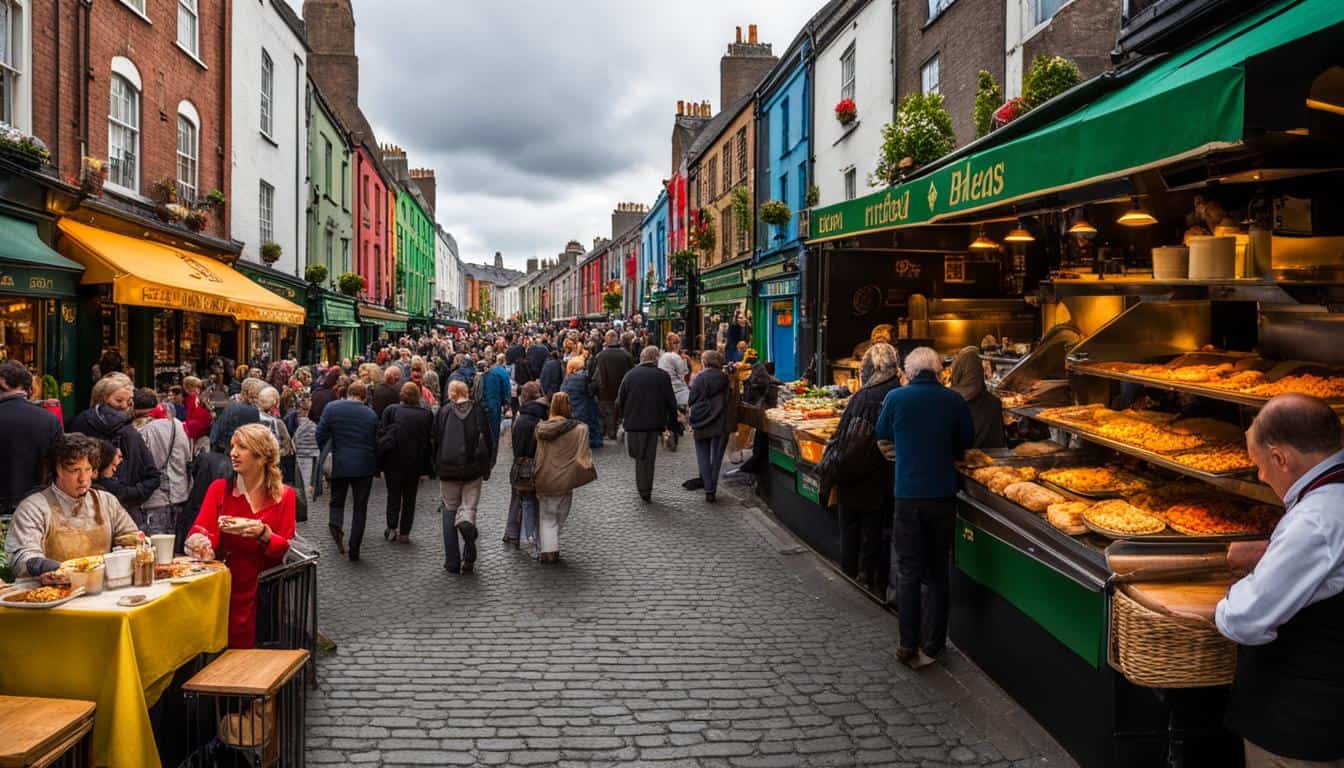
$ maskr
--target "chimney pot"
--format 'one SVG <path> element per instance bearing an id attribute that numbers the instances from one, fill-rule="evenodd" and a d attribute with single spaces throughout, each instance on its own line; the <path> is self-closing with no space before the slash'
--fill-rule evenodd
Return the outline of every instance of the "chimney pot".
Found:
<path id="1" fill-rule="evenodd" d="M 678 100 L 677 105 L 677 115 L 679 116 L 683 115 L 684 109 L 684 100 Z"/>
<path id="2" fill-rule="evenodd" d="M 756 24 L 750 24 L 749 27 L 749 42 L 755 45 L 758 41 L 757 36 L 758 33 Z"/>
<path id="3" fill-rule="evenodd" d="M 742 31 L 742 27 L 737 25 L 736 30 L 736 43 L 741 44 L 743 40 Z"/>

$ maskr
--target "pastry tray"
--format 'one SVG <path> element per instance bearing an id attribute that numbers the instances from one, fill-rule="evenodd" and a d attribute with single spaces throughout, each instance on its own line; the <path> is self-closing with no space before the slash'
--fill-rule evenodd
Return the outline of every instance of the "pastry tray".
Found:
<path id="1" fill-rule="evenodd" d="M 1261 408 L 1271 398 L 1264 396 L 1252 395 L 1234 390 L 1211 387 L 1197 383 L 1179 382 L 1136 375 L 1126 372 L 1111 370 L 1101 367 L 1104 362 L 1130 362 L 1126 361 L 1098 361 L 1069 359 L 1066 364 L 1069 372 L 1096 377 L 1141 384 L 1146 387 L 1190 394 L 1206 398 L 1224 401 L 1255 408 Z M 1212 353 L 1192 353 L 1175 358 L 1200 358 L 1196 360 L 1190 360 L 1188 364 L 1206 364 L 1218 362 L 1236 362 L 1246 359 L 1248 355 L 1240 355 Z M 1279 363 L 1275 367 L 1292 367 L 1272 379 L 1276 380 L 1304 368 L 1331 368 L 1320 364 L 1301 361 L 1291 361 L 1287 364 Z M 1344 399 L 1334 398 L 1325 400 L 1335 410 L 1344 412 Z"/>
<path id="2" fill-rule="evenodd" d="M 1082 519 L 1085 527 L 1097 534 L 1113 540 L 1138 541 L 1159 541 L 1170 540 L 1174 538 L 1183 541 L 1197 540 L 1202 537 L 1192 537 L 1181 534 L 1173 535 L 1165 525 L 1163 529 L 1154 533 L 1144 534 L 1126 533 L 1107 528 L 1092 522 L 1084 515 Z"/>

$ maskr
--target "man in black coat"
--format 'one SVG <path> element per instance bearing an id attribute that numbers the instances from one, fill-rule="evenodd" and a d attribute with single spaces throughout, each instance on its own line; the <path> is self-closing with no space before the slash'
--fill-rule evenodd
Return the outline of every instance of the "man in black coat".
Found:
<path id="1" fill-rule="evenodd" d="M 402 375 L 399 367 L 395 365 L 390 365 L 383 371 L 383 380 L 373 386 L 370 400 L 372 408 L 377 416 L 381 417 L 389 407 L 400 402 L 400 395 Z"/>
<path id="2" fill-rule="evenodd" d="M 430 451 L 434 413 L 421 404 L 421 387 L 414 382 L 405 382 L 398 393 L 400 402 L 387 407 L 380 416 L 378 436 L 379 460 L 387 487 L 387 498 L 385 539 L 408 542 L 414 519 L 419 481 L 422 476 L 431 473 L 431 458 Z"/>
<path id="3" fill-rule="evenodd" d="M 33 383 L 32 375 L 22 363 L 14 360 L 0 361 L 0 433 L 16 438 L 8 441 L 5 460 L 0 463 L 0 514 L 10 514 L 19 503 L 33 491 L 44 485 L 47 463 L 46 459 L 49 449 L 62 434 L 61 424 L 54 414 L 26 399 Z"/>
<path id="4" fill-rule="evenodd" d="M 616 401 L 620 386 L 625 376 L 635 365 L 634 358 L 619 345 L 619 337 L 616 331 L 610 330 L 605 335 L 605 346 L 601 352 L 596 355 L 593 365 L 593 375 L 603 436 L 608 439 L 616 440 L 619 418 Z"/>
<path id="5" fill-rule="evenodd" d="M 651 495 L 658 442 L 665 430 L 676 432 L 680 430 L 677 405 L 670 378 L 657 365 L 661 350 L 654 346 L 647 346 L 641 352 L 639 365 L 630 370 L 621 381 L 615 403 L 618 417 L 624 420 L 628 453 L 636 462 L 636 484 L 641 499 L 646 503 L 651 500 Z"/>
<path id="6" fill-rule="evenodd" d="M 434 425 L 434 452 L 436 473 L 440 479 L 443 507 L 444 568 L 451 573 L 471 573 L 474 568 L 478 531 L 475 521 L 483 481 L 489 479 L 495 449 L 484 409 L 472 401 L 469 387 L 461 381 L 452 381 L 448 389 L 449 402 L 443 404 L 437 413 Z"/>
<path id="7" fill-rule="evenodd" d="M 547 419 L 549 411 L 547 403 L 537 382 L 530 382 L 519 389 L 520 408 L 512 427 L 512 448 L 515 461 L 521 458 L 536 459 L 537 443 L 535 432 L 537 425 Z M 510 505 L 503 542 L 517 546 L 521 541 L 523 516 L 530 516 L 531 526 L 534 530 L 537 522 L 537 500 L 534 492 L 522 492 L 511 486 Z M 530 534 L 535 537 L 536 531 L 531 529 Z"/>
<path id="8" fill-rule="evenodd" d="M 541 374 L 545 365 L 551 354 L 548 336 L 542 335 L 534 337 L 526 352 L 526 361 L 529 373 L 529 380 L 537 379 Z M 525 381 L 519 379 L 517 383 L 521 386 Z"/>

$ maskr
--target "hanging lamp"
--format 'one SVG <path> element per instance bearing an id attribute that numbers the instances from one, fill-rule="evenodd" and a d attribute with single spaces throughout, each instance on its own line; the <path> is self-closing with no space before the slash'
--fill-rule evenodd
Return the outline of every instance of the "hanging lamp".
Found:
<path id="1" fill-rule="evenodd" d="M 1140 206 L 1138 196 L 1132 196 L 1132 207 L 1123 214 L 1117 219 L 1117 223 L 1129 227 L 1141 227 L 1154 225 L 1158 220 Z"/>
<path id="2" fill-rule="evenodd" d="M 973 251 L 995 251 L 999 249 L 999 244 L 986 236 L 983 226 L 981 226 L 978 236 L 969 244 L 969 249 Z"/>
<path id="3" fill-rule="evenodd" d="M 1015 244 L 1024 244 L 1033 242 L 1037 239 L 1023 226 L 1023 222 L 1019 219 L 1016 226 L 1005 236 L 1004 242 Z"/>
<path id="4" fill-rule="evenodd" d="M 1071 236 L 1087 239 L 1095 237 L 1098 233 L 1097 229 L 1090 223 L 1087 216 L 1086 209 L 1081 209 L 1076 221 L 1068 228 L 1067 233 Z"/>

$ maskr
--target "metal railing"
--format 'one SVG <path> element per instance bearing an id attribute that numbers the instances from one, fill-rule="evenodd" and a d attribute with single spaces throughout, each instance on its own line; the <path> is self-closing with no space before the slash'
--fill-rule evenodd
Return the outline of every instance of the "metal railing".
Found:
<path id="1" fill-rule="evenodd" d="M 314 548 L 296 536 L 282 563 L 261 573 L 258 578 L 256 633 L 256 648 L 308 650 L 310 655 L 307 663 L 310 683 L 316 685 L 317 620 L 318 610 L 316 568 L 318 557 L 315 553 L 309 554 Z"/>

